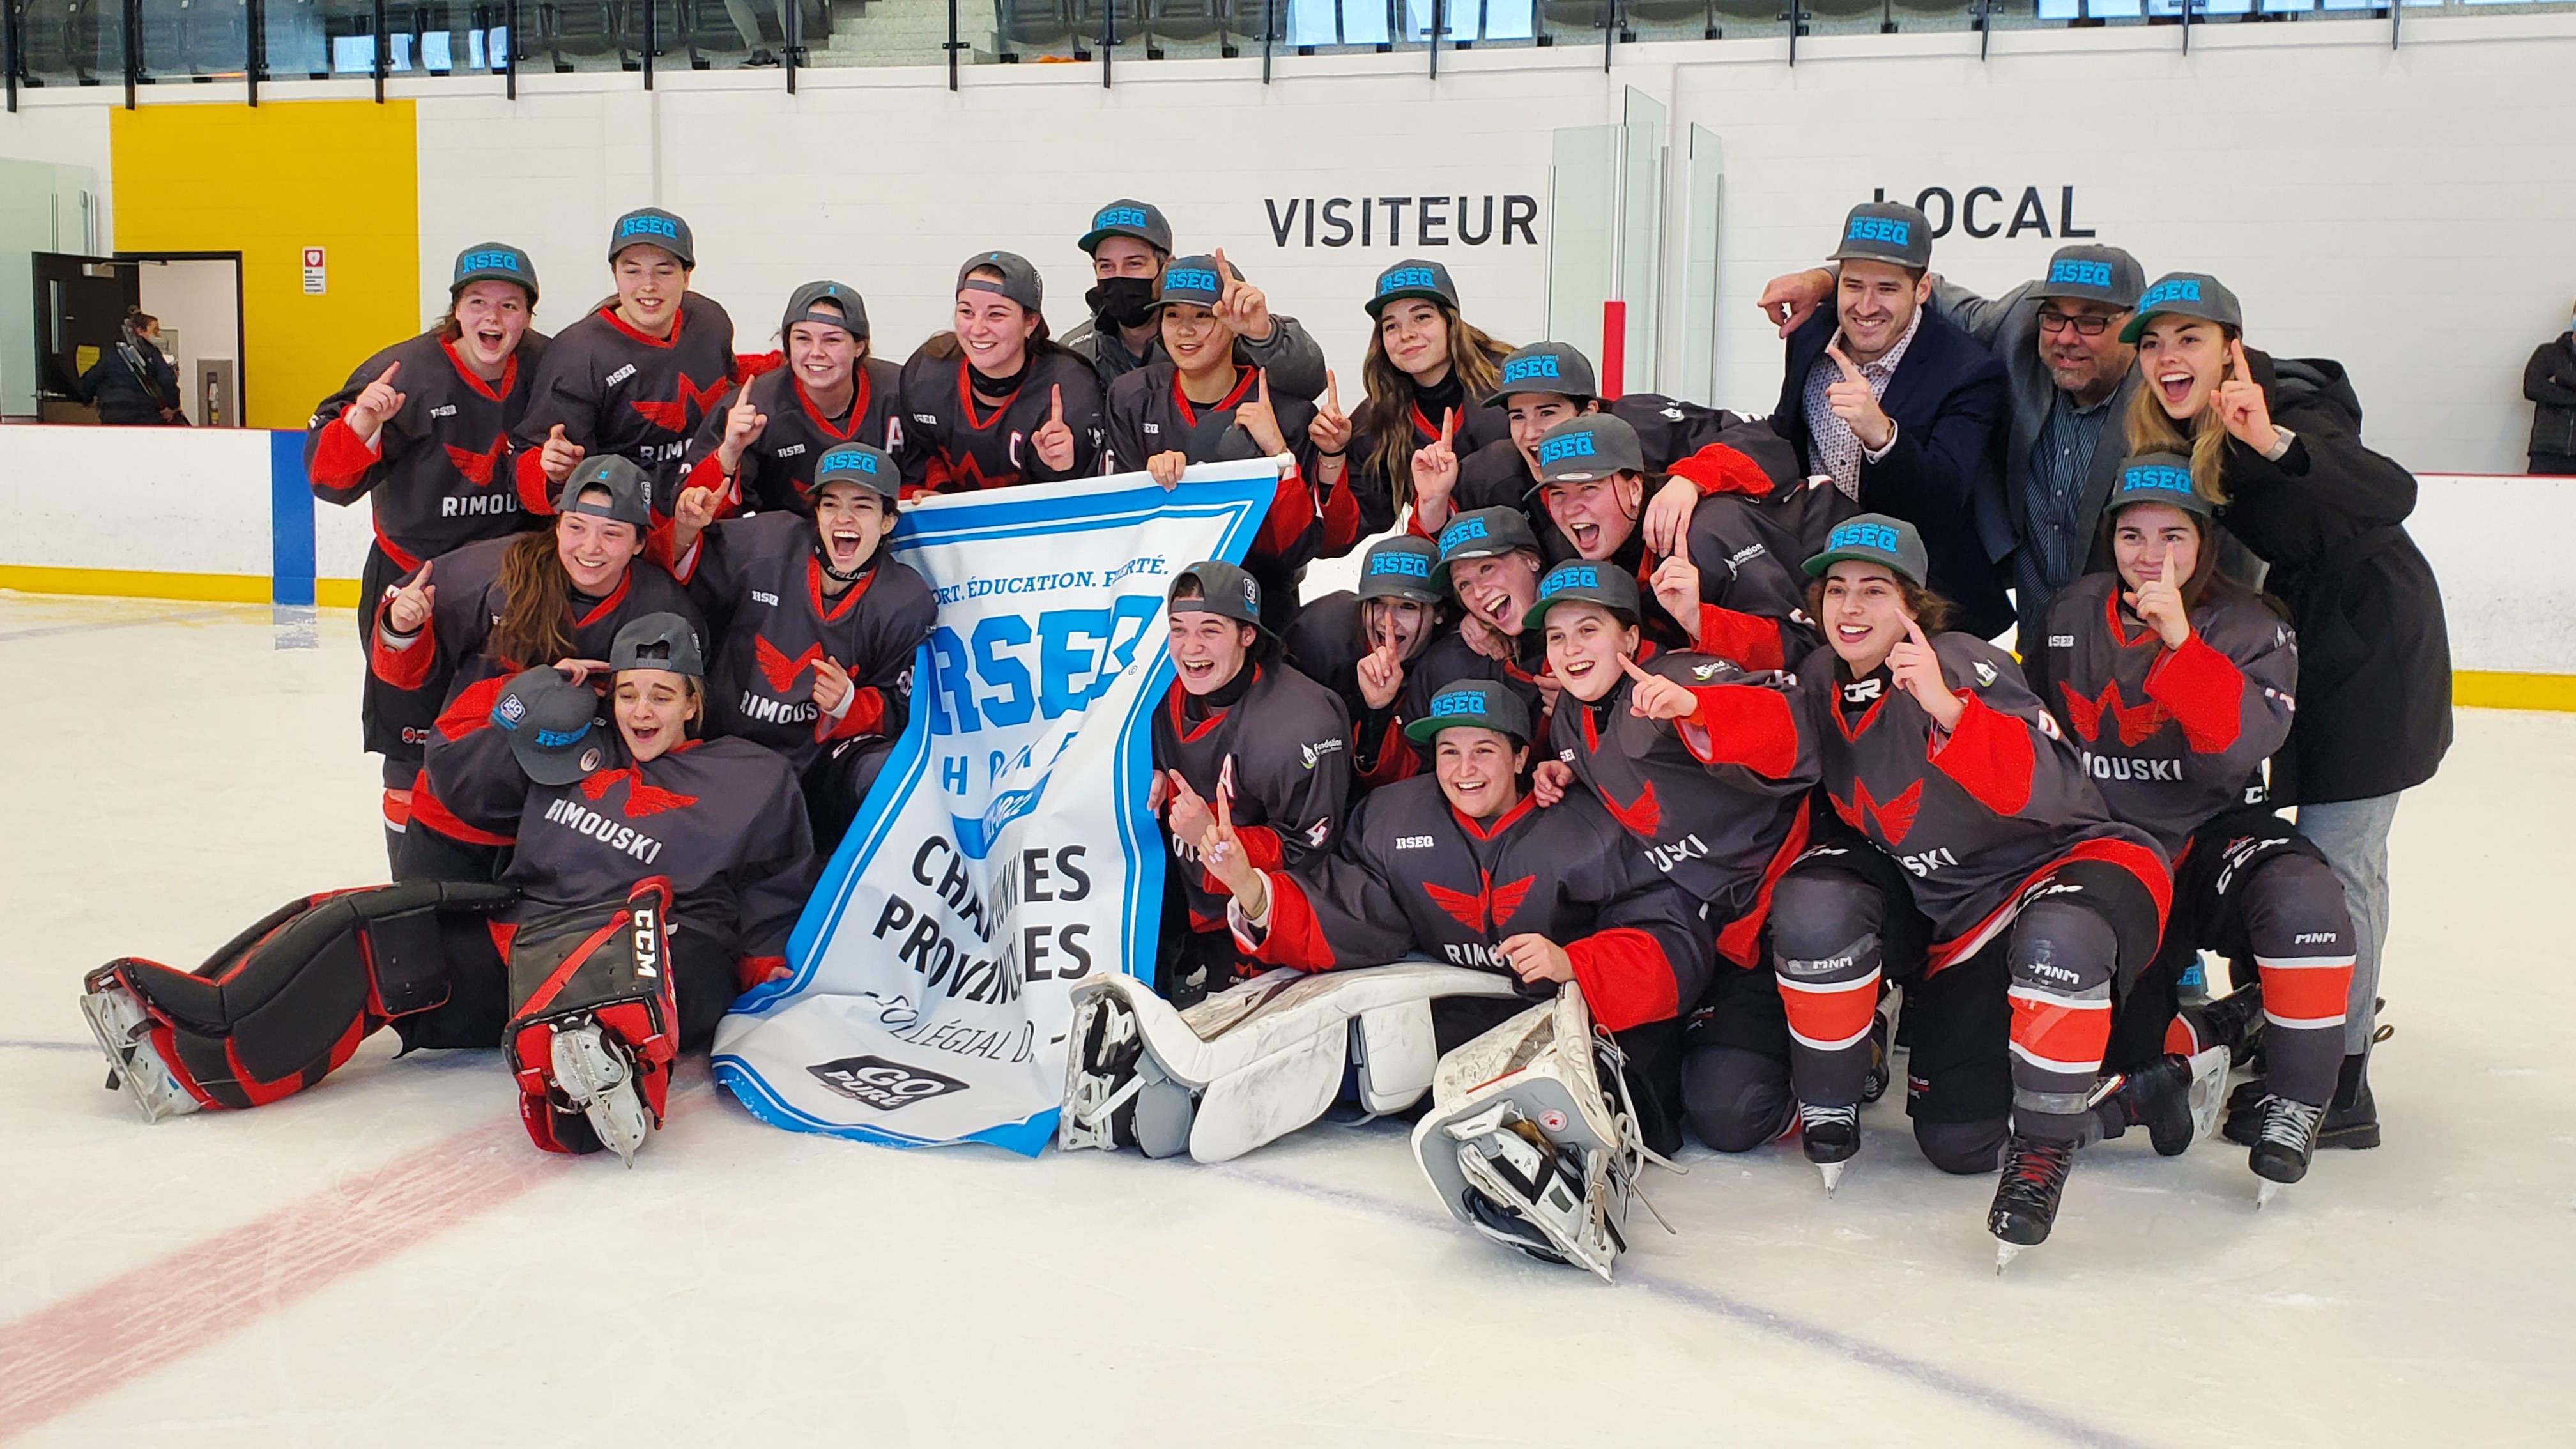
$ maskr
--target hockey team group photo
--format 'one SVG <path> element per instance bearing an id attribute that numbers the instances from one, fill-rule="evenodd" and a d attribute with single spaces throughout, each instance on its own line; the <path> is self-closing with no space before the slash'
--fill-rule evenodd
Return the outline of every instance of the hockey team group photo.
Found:
<path id="1" fill-rule="evenodd" d="M 2359 1405 L 2482 1397 L 2459 1442 L 2550 1442 L 2547 1376 L 2479 1335 L 2551 1341 L 2570 1181 L 2541 1043 L 2561 1034 L 2543 825 L 2568 807 L 2561 473 L 2576 473 L 2576 326 L 2533 355 L 2509 473 L 2426 457 L 2443 405 L 2394 377 L 2383 306 L 2258 252 L 2310 246 L 2327 182 L 2265 159 L 2269 136 L 2185 105 L 2135 164 L 2267 170 L 2279 214 L 2156 215 L 2071 188 L 2007 254 L 1945 188 L 1769 189 L 1776 167 L 1635 208 L 1638 107 L 1511 199 L 1527 258 L 1416 226 L 1331 253 L 1262 222 L 1242 185 L 1330 189 L 1308 160 L 1206 194 L 1193 169 L 1258 167 L 1223 114 L 1061 157 L 1067 182 L 998 207 L 964 154 L 938 180 L 986 240 L 817 246 L 835 203 L 760 169 L 768 124 L 732 136 L 733 191 L 651 180 L 716 145 L 659 119 L 681 73 L 563 214 L 449 192 L 525 124 L 514 99 L 439 156 L 421 115 L 417 279 L 351 242 L 305 253 L 301 297 L 421 293 L 424 326 L 281 331 L 299 297 L 235 251 L 235 334 L 171 301 L 194 251 L 145 247 L 148 122 L 114 119 L 117 241 L 35 248 L 43 421 L 23 430 L 28 557 L 1 548 L 0 633 L 31 717 L 9 745 L 29 907 L 0 1061 L 43 1083 L 11 1131 L 87 1186 L 11 1190 L 30 1217 L 0 1314 L 0 1440 L 347 1442 L 501 1442 L 622 1443 L 652 1396 L 701 1426 L 730 1380 L 746 1442 L 1016 1443 L 1059 1421 L 1076 1442 L 1683 1442 L 1662 1405 L 1622 1437 L 1636 1376 L 1708 1353 L 1707 1441 L 2171 1443 L 2149 1406 L 2248 1422 L 2253 1443 L 2425 1442 L 2429 1423 Z M 372 1389 L 265 1388 L 234 1418 L 186 1407 L 284 1326 L 279 1386 L 336 1337 Z M 1003 1394 L 891 1345 L 904 1319 L 996 1369 L 1050 1333 L 1068 1354 Z M 363 148 L 311 178 L 413 230 L 411 160 L 361 184 Z M 2386 285 L 2564 295 L 2570 282 L 2468 263 Z M 837 1318 L 863 1371 L 839 1412 L 808 1369 Z M 1576 282 L 1593 224 L 1637 265 Z M 313 376 L 288 423 L 261 424 L 290 359 Z M 1354 1380 L 1310 1383 L 1347 1326 Z M 846 184 L 864 193 L 877 141 L 852 134 Z M 1675 127 L 1672 179 L 1716 155 Z M 1432 1381 L 1381 1382 L 1418 1344 Z M 1263 1388 L 1264 1343 L 1301 1367 Z"/>

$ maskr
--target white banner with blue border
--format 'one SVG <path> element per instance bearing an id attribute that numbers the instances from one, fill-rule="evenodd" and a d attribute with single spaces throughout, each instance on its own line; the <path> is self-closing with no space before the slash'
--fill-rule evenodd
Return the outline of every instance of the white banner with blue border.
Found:
<path id="1" fill-rule="evenodd" d="M 939 621 L 914 670 L 911 720 L 790 938 L 791 976 L 743 995 L 716 1033 L 714 1073 L 756 1116 L 778 1127 L 908 1146 L 984 1141 L 1034 1156 L 1052 1136 L 1062 1094 L 1071 984 L 1104 969 L 1152 979 L 1166 853 L 1145 804 L 1151 764 L 1151 713 L 1170 683 L 1162 598 L 1175 573 L 1205 558 L 1240 562 L 1258 530 L 1278 475 L 1269 459 L 1190 468 L 1174 492 L 1139 474 L 933 499 L 905 510 L 888 548 L 931 583 Z"/>

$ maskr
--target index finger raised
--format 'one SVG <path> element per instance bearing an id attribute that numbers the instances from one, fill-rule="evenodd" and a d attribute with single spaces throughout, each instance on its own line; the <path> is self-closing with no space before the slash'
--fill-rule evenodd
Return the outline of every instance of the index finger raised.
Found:
<path id="1" fill-rule="evenodd" d="M 1327 376 L 1326 402 L 1329 410 L 1337 414 L 1341 411 L 1338 393 L 1337 377 L 1333 371 L 1328 369 Z"/>
<path id="2" fill-rule="evenodd" d="M 1058 424 L 1063 423 L 1063 409 L 1061 391 L 1061 384 L 1051 386 L 1051 397 L 1050 422 Z"/>
<path id="3" fill-rule="evenodd" d="M 1842 373 L 1846 381 L 1858 382 L 1863 380 L 1856 365 L 1841 350 L 1837 342 L 1829 342 L 1826 352 Z"/>

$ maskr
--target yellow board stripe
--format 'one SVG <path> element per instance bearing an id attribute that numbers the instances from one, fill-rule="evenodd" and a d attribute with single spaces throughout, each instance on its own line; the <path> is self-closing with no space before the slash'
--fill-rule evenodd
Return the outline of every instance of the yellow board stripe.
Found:
<path id="1" fill-rule="evenodd" d="M 2551 674 L 2479 671 L 2455 671 L 2453 677 L 2453 701 L 2458 706 L 2550 711 L 2576 711 L 2576 676 Z"/>
<path id="2" fill-rule="evenodd" d="M 264 604 L 272 601 L 272 580 L 267 576 L 100 569 L 0 564 L 0 589 L 44 594 L 140 598 L 202 602 Z M 360 585 L 359 580 L 317 580 L 317 602 L 325 607 L 354 609 Z"/>

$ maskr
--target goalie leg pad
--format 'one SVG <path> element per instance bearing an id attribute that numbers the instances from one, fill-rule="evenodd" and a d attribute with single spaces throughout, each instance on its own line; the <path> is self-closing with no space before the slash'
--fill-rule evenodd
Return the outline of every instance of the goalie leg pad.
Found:
<path id="1" fill-rule="evenodd" d="M 450 1001 L 458 974 L 491 969 L 485 918 L 517 897 L 501 886 L 421 882 L 316 895 L 288 903 L 252 924 L 192 972 L 126 957 L 93 971 L 84 979 L 85 1009 L 115 1071 L 142 1087 L 156 1064 L 176 1090 L 164 1102 L 244 1110 L 310 1087 L 348 1060 L 363 1039 L 387 1023 L 435 1010 Z"/>
<path id="2" fill-rule="evenodd" d="M 509 964 L 513 1010 L 505 1035 L 505 1050 L 520 1091 L 522 1120 L 536 1145 L 548 1151 L 585 1152 L 607 1146 L 628 1160 L 663 1118 L 672 1063 L 677 1054 L 677 1014 L 669 955 L 669 886 L 659 876 L 640 883 L 622 907 L 566 910 L 526 923 L 513 936 Z"/>
<path id="3" fill-rule="evenodd" d="M 1358 1056 L 1363 1103 L 1374 1113 L 1408 1108 L 1430 1085 L 1431 1000 L 1455 996 L 1511 997 L 1511 978 L 1467 968 L 1408 962 L 1312 974 L 1276 969 L 1179 1011 L 1132 977 L 1109 976 L 1078 984 L 1059 1143 L 1063 1148 L 1142 1146 L 1149 1121 L 1156 1126 L 1154 1147 L 1167 1148 L 1175 1116 L 1187 1123 L 1187 1150 L 1198 1162 L 1223 1162 L 1313 1122 L 1333 1104 L 1354 1055 Z"/>
<path id="4" fill-rule="evenodd" d="M 1434 1105 L 1412 1134 L 1416 1154 L 1435 1190 L 1454 1216 L 1490 1239 L 1536 1258 L 1584 1267 L 1607 1280 L 1625 1243 L 1623 1229 L 1637 1174 L 1648 1159 L 1624 1085 L 1618 1051 L 1596 1036 L 1579 988 L 1568 984 L 1551 1001 L 1531 1008 L 1442 1058 L 1433 1089 Z"/>

